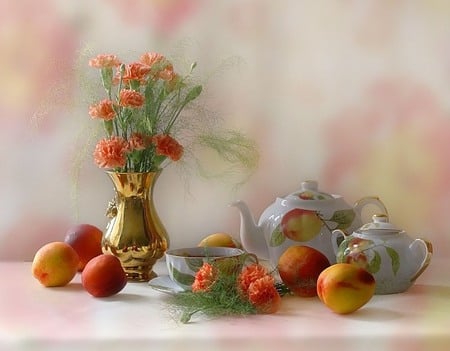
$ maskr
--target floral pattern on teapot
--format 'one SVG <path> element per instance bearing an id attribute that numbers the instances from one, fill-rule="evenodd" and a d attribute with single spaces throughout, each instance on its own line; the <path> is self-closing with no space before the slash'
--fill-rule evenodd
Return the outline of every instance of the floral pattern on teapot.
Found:
<path id="1" fill-rule="evenodd" d="M 380 271 L 381 265 L 381 255 L 375 248 L 382 247 L 390 258 L 390 267 L 391 265 L 393 275 L 396 276 L 400 266 L 400 256 L 396 250 L 386 245 L 385 243 L 381 242 L 377 244 L 372 240 L 352 237 L 346 239 L 341 243 L 341 247 L 337 254 L 337 263 L 349 263 L 354 264 L 369 271 L 370 273 L 374 274 Z"/>
<path id="2" fill-rule="evenodd" d="M 294 208 L 283 215 L 280 222 L 271 233 L 269 244 L 272 247 L 280 246 L 288 239 L 289 239 L 295 242 L 307 242 L 313 239 L 320 234 L 323 227 L 326 227 L 330 232 L 335 229 L 340 229 L 344 230 L 350 227 L 353 222 L 355 217 L 355 213 L 353 209 L 336 210 L 330 218 L 326 219 L 319 211 L 302 209 L 303 208 Z"/>
<path id="3" fill-rule="evenodd" d="M 241 220 L 240 237 L 244 249 L 255 254 L 262 259 L 268 259 L 275 267 L 278 263 L 278 259 L 288 247 L 295 245 L 307 245 L 323 253 L 331 263 L 336 263 L 336 256 L 330 239 L 332 231 L 339 229 L 351 232 L 362 225 L 361 215 L 364 208 L 369 205 L 376 207 L 380 213 L 387 213 L 385 206 L 378 197 L 363 197 L 352 206 L 346 202 L 342 196 L 321 191 L 318 187 L 318 181 L 308 180 L 301 183 L 301 187 L 294 192 L 282 197 L 276 197 L 273 203 L 268 206 L 262 213 L 257 222 L 245 202 L 239 200 L 232 203 L 240 212 Z"/>

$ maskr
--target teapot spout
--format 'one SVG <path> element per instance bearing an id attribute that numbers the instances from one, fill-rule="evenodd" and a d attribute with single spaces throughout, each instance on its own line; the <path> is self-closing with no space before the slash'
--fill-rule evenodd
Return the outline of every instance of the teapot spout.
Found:
<path id="1" fill-rule="evenodd" d="M 239 200 L 230 204 L 230 206 L 235 207 L 240 211 L 240 217 L 241 221 L 240 226 L 240 236 L 241 242 L 245 250 L 256 255 L 260 258 L 265 259 L 269 259 L 269 255 L 267 246 L 265 240 L 263 227 L 257 225 L 253 216 L 250 210 L 245 202 Z"/>

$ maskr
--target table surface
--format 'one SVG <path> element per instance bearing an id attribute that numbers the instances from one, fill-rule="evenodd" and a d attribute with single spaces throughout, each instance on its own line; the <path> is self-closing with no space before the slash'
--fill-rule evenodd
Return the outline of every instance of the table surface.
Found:
<path id="1" fill-rule="evenodd" d="M 283 297 L 281 310 L 277 314 L 209 319 L 197 317 L 187 324 L 178 323 L 166 302 L 169 295 L 152 289 L 147 283 L 130 283 L 117 295 L 105 298 L 94 298 L 83 289 L 79 274 L 66 287 L 44 288 L 31 276 L 31 262 L 0 262 L 0 351 L 15 350 L 108 350 L 253 350 L 357 350 L 450 350 L 450 260 L 434 259 L 428 269 L 406 293 L 374 296 L 363 308 L 349 315 L 337 315 L 326 308 L 317 298 Z M 161 275 L 166 274 L 164 262 L 158 262 L 154 270 Z"/>

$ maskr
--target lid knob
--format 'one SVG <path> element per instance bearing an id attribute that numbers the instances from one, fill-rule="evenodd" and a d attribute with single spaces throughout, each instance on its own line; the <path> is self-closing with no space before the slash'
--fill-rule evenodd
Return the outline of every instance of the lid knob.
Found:
<path id="1" fill-rule="evenodd" d="M 302 189 L 307 190 L 317 191 L 318 189 L 318 182 L 314 180 L 306 180 L 301 183 Z"/>
<path id="2" fill-rule="evenodd" d="M 387 215 L 385 214 L 374 214 L 372 217 L 373 222 L 376 223 L 389 223 L 389 219 Z"/>

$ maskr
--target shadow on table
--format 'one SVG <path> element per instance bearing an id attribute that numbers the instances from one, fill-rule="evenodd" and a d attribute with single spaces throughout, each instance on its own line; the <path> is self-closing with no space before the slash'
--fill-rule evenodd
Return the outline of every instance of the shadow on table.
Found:
<path id="1" fill-rule="evenodd" d="M 422 295 L 427 297 L 431 296 L 434 298 L 441 298 L 446 300 L 450 300 L 450 286 L 438 285 L 415 284 L 404 294 L 414 295 L 419 296 L 417 295 Z"/>
<path id="2" fill-rule="evenodd" d="M 404 318 L 403 314 L 399 312 L 383 308 L 377 307 L 365 306 L 359 310 L 350 314 L 345 315 L 346 318 L 363 321 L 385 322 L 388 321 Z"/>
<path id="3" fill-rule="evenodd" d="M 416 311 L 426 308 L 428 301 L 434 301 L 434 303 L 441 300 L 447 304 L 450 299 L 450 286 L 416 284 L 405 292 L 396 294 L 376 295 L 377 298 L 390 299 L 390 302 L 395 301 L 397 305 L 407 305 L 414 306 Z M 377 306 L 371 306 L 367 305 L 355 312 L 345 316 L 348 318 L 364 321 L 386 321 L 405 318 L 405 314 L 398 311 Z"/>

